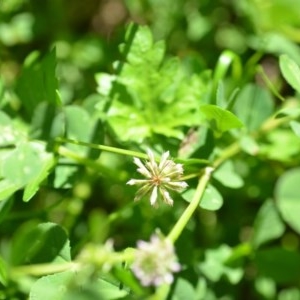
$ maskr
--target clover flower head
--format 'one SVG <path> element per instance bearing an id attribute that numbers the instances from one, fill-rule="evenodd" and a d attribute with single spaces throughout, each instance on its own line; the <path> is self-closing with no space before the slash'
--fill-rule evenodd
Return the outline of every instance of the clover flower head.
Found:
<path id="1" fill-rule="evenodd" d="M 85 265 L 92 264 L 90 263 L 95 264 L 99 267 L 105 272 L 109 272 L 113 266 L 113 258 L 115 254 L 113 245 L 113 241 L 112 239 L 108 239 L 103 245 L 87 244 L 84 248 L 80 253 L 78 257 L 78 261 L 79 261 Z"/>
<path id="2" fill-rule="evenodd" d="M 159 286 L 163 284 L 170 284 L 174 281 L 173 273 L 180 271 L 181 267 L 177 260 L 173 245 L 171 241 L 156 234 L 151 236 L 150 242 L 141 241 L 141 240 L 137 242 L 137 248 L 134 261 L 133 262 L 131 268 L 136 277 L 138 278 L 143 286 Z"/>
<path id="3" fill-rule="evenodd" d="M 183 173 L 183 164 L 176 164 L 172 159 L 168 159 L 169 155 L 169 151 L 163 153 L 159 163 L 156 162 L 154 156 L 153 152 L 149 149 L 147 152 L 148 157 L 148 161 L 143 164 L 139 158 L 134 158 L 134 162 L 138 167 L 137 171 L 147 179 L 132 179 L 127 182 L 127 184 L 132 185 L 141 185 L 140 189 L 137 192 L 134 200 L 137 201 L 146 195 L 150 193 L 150 201 L 151 205 L 156 206 L 158 205 L 157 201 L 161 196 L 165 203 L 169 205 L 173 205 L 173 200 L 169 194 L 168 190 L 173 190 L 179 192 L 183 190 L 188 186 L 186 182 L 180 180 Z"/>

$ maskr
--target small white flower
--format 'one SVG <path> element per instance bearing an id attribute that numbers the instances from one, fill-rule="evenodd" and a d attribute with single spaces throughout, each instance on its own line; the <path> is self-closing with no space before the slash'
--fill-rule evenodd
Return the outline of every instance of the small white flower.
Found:
<path id="1" fill-rule="evenodd" d="M 135 275 L 140 281 L 143 286 L 151 286 L 149 285 L 158 286 L 164 284 L 170 284 L 174 281 L 173 273 L 181 270 L 180 265 L 177 260 L 173 245 L 171 241 L 157 235 L 152 235 L 150 241 L 151 242 L 138 241 L 137 248 L 134 261 L 131 267 L 132 270 Z"/>
<path id="2" fill-rule="evenodd" d="M 147 179 L 132 179 L 127 182 L 127 184 L 132 185 L 141 185 L 140 189 L 137 192 L 136 196 L 134 200 L 137 201 L 146 195 L 150 193 L 150 202 L 152 206 L 157 206 L 157 199 L 161 196 L 164 202 L 169 205 L 173 205 L 173 200 L 169 194 L 168 189 L 180 192 L 188 186 L 186 182 L 180 180 L 183 173 L 183 168 L 182 164 L 177 164 L 172 160 L 168 159 L 169 155 L 169 151 L 162 154 L 159 164 L 155 161 L 153 152 L 149 149 L 147 152 L 149 160 L 143 164 L 139 158 L 134 158 L 134 162 L 138 167 L 137 171 Z"/>

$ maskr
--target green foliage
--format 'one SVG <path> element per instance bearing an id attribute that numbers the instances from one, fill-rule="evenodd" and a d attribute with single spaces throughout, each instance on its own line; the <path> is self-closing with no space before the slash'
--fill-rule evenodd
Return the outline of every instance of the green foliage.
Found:
<path id="1" fill-rule="evenodd" d="M 299 300 L 300 254 L 299 184 L 300 180 L 300 92 L 299 5 L 294 1 L 274 1 L 266 6 L 265 1 L 147 1 L 100 1 L 99 7 L 91 0 L 85 1 L 84 10 L 81 1 L 30 1 L 8 0 L 0 3 L 0 299 L 24 299 L 67 300 L 97 299 L 194 300 L 243 299 L 262 299 Z M 162 240 L 166 237 L 175 248 L 152 250 L 155 259 L 174 256 L 180 264 L 180 271 L 176 264 L 165 270 L 165 261 L 160 260 L 154 272 L 164 270 L 163 283 L 152 280 L 159 286 L 144 286 L 140 281 L 145 274 L 131 269 L 146 243 L 155 232 Z M 162 199 L 156 208 L 149 204 L 150 196 L 155 197 L 156 187 Z M 173 207 L 167 205 L 166 185 L 171 189 L 170 196 L 174 201 Z M 146 195 L 138 202 L 133 201 L 138 187 Z M 168 150 L 170 157 L 165 166 L 159 159 Z M 126 24 L 128 19 L 147 25 Z M 144 171 L 137 158 L 150 170 Z M 153 151 L 155 158 L 149 158 L 149 150 Z M 153 266 L 143 266 L 147 273 Z"/>
<path id="2" fill-rule="evenodd" d="M 22 228 L 21 232 L 17 233 L 13 240 L 11 247 L 10 259 L 12 264 L 16 265 L 29 264 L 48 262 L 68 262 L 71 260 L 70 253 L 70 247 L 68 238 L 65 231 L 58 225 L 53 223 L 42 223 L 37 225 L 31 224 Z"/>
<path id="3" fill-rule="evenodd" d="M 297 211 L 298 211 L 299 207 L 299 200 L 298 187 L 300 176 L 300 169 L 296 168 L 288 171 L 281 176 L 276 186 L 275 192 L 275 196 L 277 201 L 278 208 L 281 214 L 283 219 L 295 230 L 299 233 L 300 231 L 300 223 Z"/>
<path id="4" fill-rule="evenodd" d="M 300 82 L 300 75 L 299 77 L 300 70 L 299 66 L 291 59 L 286 55 L 281 55 L 280 58 L 280 65 L 281 71 L 284 77 L 291 86 L 299 93 L 300 89 L 299 90 Z"/>

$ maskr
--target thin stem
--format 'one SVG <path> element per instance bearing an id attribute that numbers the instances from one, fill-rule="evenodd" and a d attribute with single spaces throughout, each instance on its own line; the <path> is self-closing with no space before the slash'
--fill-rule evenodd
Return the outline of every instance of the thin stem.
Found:
<path id="1" fill-rule="evenodd" d="M 218 168 L 221 164 L 229 158 L 237 154 L 238 154 L 241 149 L 240 144 L 237 142 L 235 142 L 223 150 L 221 156 L 214 161 L 212 165 L 214 169 Z"/>
<path id="2" fill-rule="evenodd" d="M 100 165 L 94 161 L 89 159 L 85 157 L 80 156 L 76 153 L 63 146 L 59 146 L 57 150 L 58 154 L 62 155 L 61 156 L 69 158 L 75 161 L 80 164 L 84 165 L 99 172 L 104 173 L 109 173 L 110 171 L 110 170 L 101 165 Z"/>
<path id="3" fill-rule="evenodd" d="M 67 262 L 69 263 L 54 263 L 36 264 L 32 265 L 20 266 L 16 267 L 11 270 L 11 273 L 15 276 L 26 274 L 28 275 L 39 276 L 55 273 L 61 272 L 69 270 L 77 270 L 81 267 L 79 263 L 71 262 Z"/>
<path id="4" fill-rule="evenodd" d="M 208 182 L 209 182 L 213 168 L 209 167 L 205 167 L 205 173 L 203 174 L 199 180 L 195 193 L 192 200 L 171 231 L 168 236 L 168 240 L 169 239 L 174 243 L 178 238 L 190 219 L 192 215 L 196 209 L 199 205 L 203 195 Z"/>
<path id="5" fill-rule="evenodd" d="M 138 157 L 140 158 L 147 159 L 147 155 L 143 153 L 129 150 L 122 149 L 115 147 L 107 146 L 98 144 L 88 143 L 71 139 L 63 138 L 57 138 L 56 140 L 61 143 L 63 142 L 78 145 L 89 147 L 91 148 L 100 150 L 114 153 L 119 154 L 130 156 Z"/>

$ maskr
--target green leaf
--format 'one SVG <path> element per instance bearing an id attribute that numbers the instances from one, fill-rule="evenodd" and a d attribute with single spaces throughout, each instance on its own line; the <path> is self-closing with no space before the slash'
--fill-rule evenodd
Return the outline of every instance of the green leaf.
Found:
<path id="1" fill-rule="evenodd" d="M 118 299 L 127 295 L 128 295 L 128 292 L 124 289 L 120 289 L 119 285 L 113 284 L 106 280 L 100 278 L 97 282 L 97 288 L 100 293 L 101 291 L 101 295 L 105 296 L 106 299 L 112 299 L 110 300 L 117 299 Z"/>
<path id="2" fill-rule="evenodd" d="M 132 26 L 128 27 L 127 33 L 125 38 L 125 42 L 130 42 L 130 48 L 126 58 L 130 64 L 135 65 L 139 65 L 142 63 L 147 63 L 153 65 L 157 67 L 161 63 L 164 56 L 165 50 L 165 42 L 161 41 L 154 43 L 151 31 L 148 26 L 139 26 L 134 36 L 132 42 L 130 35 L 132 31 Z M 121 45 L 121 50 L 124 54 L 125 45 Z"/>
<path id="3" fill-rule="evenodd" d="M 101 143 L 103 139 L 103 130 L 102 125 L 95 116 L 91 116 L 86 110 L 78 106 L 71 105 L 64 108 L 63 114 L 65 133 L 67 138 L 79 141 L 86 142 L 97 143 Z M 93 153 L 94 158 L 99 157 L 100 150 L 91 150 L 87 147 L 80 146 L 72 144 L 68 144 L 66 147 L 74 151 L 83 155 Z"/>
<path id="4" fill-rule="evenodd" d="M 267 140 L 266 144 L 261 144 L 259 153 L 272 160 L 276 160 L 286 162 L 293 162 L 298 154 L 300 150 L 300 139 L 290 130 L 280 129 L 269 132 L 266 138 Z"/>
<path id="5" fill-rule="evenodd" d="M 300 115 L 300 108 L 294 107 L 286 107 L 279 110 L 275 113 L 275 118 L 281 118 L 289 116 L 290 117 L 295 119 L 299 117 Z"/>
<path id="6" fill-rule="evenodd" d="M 255 288 L 258 293 L 267 299 L 274 299 L 276 294 L 276 285 L 274 281 L 272 279 L 264 277 L 257 277 L 259 278 L 255 279 Z"/>
<path id="7" fill-rule="evenodd" d="M 291 121 L 290 124 L 291 127 L 294 133 L 299 137 L 300 137 L 300 123 L 295 121 Z"/>
<path id="8" fill-rule="evenodd" d="M 300 277 L 300 254 L 297 252 L 295 252 L 275 247 L 277 248 L 273 248 L 262 250 L 257 251 L 255 258 L 255 262 L 257 266 L 259 275 L 270 278 L 278 283 L 285 284 L 297 281 Z"/>
<path id="9" fill-rule="evenodd" d="M 179 278 L 176 282 L 175 288 L 172 296 L 171 300 L 177 300 L 192 299 L 196 299 L 196 295 L 195 290 L 191 283 L 188 281 L 182 278 Z"/>
<path id="10" fill-rule="evenodd" d="M 222 275 L 225 275 L 232 284 L 238 283 L 241 279 L 243 275 L 243 270 L 240 268 L 233 268 L 226 265 L 226 261 L 232 255 L 232 250 L 229 246 L 225 245 L 221 245 L 218 249 L 210 249 L 205 251 L 205 258 L 204 262 L 199 264 L 199 267 L 202 273 L 211 281 L 216 282 L 220 280 Z"/>
<path id="11" fill-rule="evenodd" d="M 9 180 L 5 179 L 1 180 L 0 181 L 0 201 L 8 198 L 12 195 L 18 190 L 22 187 L 22 185 L 14 183 Z"/>
<path id="12" fill-rule="evenodd" d="M 109 112 L 109 119 L 108 121 L 110 125 L 119 138 L 124 141 L 135 141 L 139 143 L 142 142 L 145 137 L 149 137 L 151 134 L 151 129 L 149 125 L 145 121 L 145 117 L 142 112 L 135 108 L 118 102 L 114 104 L 111 108 Z"/>
<path id="13" fill-rule="evenodd" d="M 258 144 L 254 138 L 250 136 L 243 136 L 240 140 L 240 145 L 243 151 L 251 155 L 256 155 L 258 154 L 260 149 Z"/>
<path id="14" fill-rule="evenodd" d="M 289 84 L 299 93 L 300 93 L 300 69 L 296 62 L 289 57 L 289 56 L 284 54 L 279 57 L 279 63 L 281 71 L 284 77 Z"/>
<path id="15" fill-rule="evenodd" d="M 46 300 L 63 300 L 69 288 L 69 284 L 76 275 L 76 273 L 72 271 L 67 271 L 65 272 L 61 272 L 56 274 L 45 276 L 37 280 L 32 286 L 29 297 L 30 300 L 37 300 L 41 299 Z"/>
<path id="16" fill-rule="evenodd" d="M 300 234 L 300 217 L 299 219 L 300 203 L 299 187 L 300 179 L 300 168 L 294 168 L 284 173 L 279 179 L 276 184 L 275 189 L 275 197 L 277 204 L 279 210 L 284 221 L 296 231 Z"/>
<path id="17" fill-rule="evenodd" d="M 5 199 L 0 202 L 0 223 L 2 223 L 2 222 L 5 218 L 10 210 L 11 210 L 13 203 L 12 199 Z M 1 186 L 0 188 L 1 190 Z"/>
<path id="18" fill-rule="evenodd" d="M 188 76 L 185 69 L 178 58 L 172 58 L 163 60 L 164 56 L 164 43 L 160 42 L 154 43 L 150 29 L 147 27 L 139 27 L 129 48 L 129 52 L 127 56 L 127 62 L 123 63 L 120 74 L 114 79 L 101 74 L 96 77 L 99 85 L 99 93 L 105 97 L 110 93 L 113 97 L 113 103 L 106 114 L 104 115 L 100 104 L 96 107 L 100 110 L 100 117 L 106 120 L 118 139 L 125 142 L 132 141 L 140 143 L 147 138 L 157 135 L 161 135 L 172 138 L 181 139 L 184 137 L 183 130 L 186 126 L 190 127 L 194 125 L 202 122 L 199 113 L 199 99 L 204 98 L 203 94 L 208 93 L 209 85 L 202 81 L 206 80 L 199 75 Z"/>
<path id="19" fill-rule="evenodd" d="M 234 168 L 233 162 L 229 160 L 228 160 L 222 164 L 213 174 L 213 177 L 225 186 L 227 187 L 234 188 L 239 188 L 243 186 L 244 182 L 242 178 L 238 175 Z"/>
<path id="20" fill-rule="evenodd" d="M 278 295 L 278 300 L 300 300 L 300 292 L 298 288 L 296 287 L 294 288 L 290 288 L 281 290 Z"/>
<path id="21" fill-rule="evenodd" d="M 221 108 L 215 105 L 202 105 L 200 108 L 200 112 L 204 115 L 205 119 L 209 122 L 211 129 L 213 130 L 219 135 L 225 132 L 234 128 L 238 128 L 243 127 L 243 124 L 234 114 L 227 110 Z"/>
<path id="22" fill-rule="evenodd" d="M 211 185 L 208 185 L 204 193 L 199 206 L 204 209 L 214 211 L 220 209 L 223 204 L 223 200 L 222 195 L 218 192 L 216 188 Z M 184 198 L 189 203 L 192 199 L 194 194 L 195 194 L 195 188 L 191 188 L 182 193 L 183 200 Z"/>
<path id="23" fill-rule="evenodd" d="M 200 203 L 200 207 L 204 209 L 213 211 L 217 210 L 221 208 L 223 204 L 223 198 L 222 196 L 214 186 L 210 185 L 208 185 L 205 190 L 203 197 Z"/>
<path id="24" fill-rule="evenodd" d="M 248 84 L 243 88 L 237 96 L 236 102 L 234 106 L 234 111 L 239 119 L 241 120 L 247 129 L 250 132 L 258 129 L 264 121 L 272 115 L 274 108 L 274 102 L 269 92 L 266 90 L 256 85 L 252 84 Z"/>
<path id="25" fill-rule="evenodd" d="M 7 284 L 8 276 L 7 271 L 7 267 L 5 262 L 1 256 L 0 257 L 0 283 L 5 286 Z"/>
<path id="26" fill-rule="evenodd" d="M 37 104 L 36 108 L 34 110 L 32 117 L 31 126 L 31 130 L 30 134 L 31 138 L 38 139 L 42 139 L 47 141 L 51 138 L 52 128 L 53 119 L 54 119 L 56 112 L 56 108 L 53 104 L 46 101 Z"/>
<path id="27" fill-rule="evenodd" d="M 6 193 L 15 190 L 16 187 L 21 187 L 27 185 L 23 199 L 24 201 L 28 201 L 36 192 L 40 184 L 48 175 L 50 170 L 54 164 L 54 160 L 53 155 L 45 151 L 45 147 L 44 143 L 34 142 L 20 144 L 13 150 L 8 153 L 5 160 L 2 165 L 2 173 L 6 181 L 3 181 Z"/>
<path id="28" fill-rule="evenodd" d="M 256 217 L 254 224 L 253 244 L 256 248 L 269 241 L 278 238 L 283 234 L 285 230 L 285 226 L 281 219 L 273 201 L 267 200 L 262 206 L 259 211 Z"/>
<path id="29" fill-rule="evenodd" d="M 8 115 L 1 111 L 0 112 L 0 133 L 1 131 L 0 140 L 0 146 L 4 147 L 6 146 L 10 146 L 16 144 L 25 139 L 25 135 L 23 131 L 17 129 L 12 120 Z"/>
<path id="30" fill-rule="evenodd" d="M 271 53 L 277 55 L 283 54 L 287 54 L 300 65 L 300 50 L 298 44 L 293 41 L 287 37 L 277 31 L 269 31 L 255 36 L 248 41 L 250 45 L 261 53 Z M 281 5 L 280 11 L 282 7 Z M 289 5 L 285 6 L 288 7 Z"/>
<path id="31" fill-rule="evenodd" d="M 56 103 L 56 92 L 58 85 L 55 73 L 56 71 L 56 58 L 55 49 L 54 49 L 41 59 L 39 61 L 36 55 L 28 57 L 16 86 L 16 91 L 22 102 L 23 103 L 28 116 L 31 117 L 35 109 L 39 103 L 43 102 L 52 103 L 55 107 Z"/>
<path id="32" fill-rule="evenodd" d="M 14 236 L 11 251 L 11 260 L 14 265 L 27 264 L 36 264 L 54 262 L 58 263 L 69 262 L 71 261 L 70 248 L 68 237 L 64 229 L 56 224 L 48 222 L 50 223 L 42 223 L 37 226 L 34 224 L 30 224 L 26 227 L 20 229 Z"/>
<path id="33" fill-rule="evenodd" d="M 54 167 L 55 163 L 54 157 L 49 153 L 43 153 L 46 155 L 43 155 L 39 171 L 33 179 L 26 185 L 23 196 L 23 201 L 27 202 L 28 201 L 35 195 L 38 190 L 41 183 L 47 178 L 49 174 L 51 169 Z"/>

